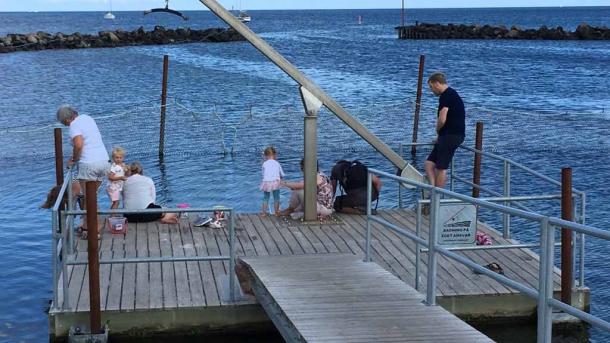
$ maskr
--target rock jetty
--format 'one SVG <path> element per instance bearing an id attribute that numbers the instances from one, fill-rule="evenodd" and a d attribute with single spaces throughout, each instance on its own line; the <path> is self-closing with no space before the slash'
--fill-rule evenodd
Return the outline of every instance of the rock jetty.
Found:
<path id="1" fill-rule="evenodd" d="M 9 34 L 4 37 L 0 36 L 0 53 L 5 53 L 21 51 L 28 51 L 50 49 L 67 49 L 100 48 L 119 47 L 124 46 L 174 44 L 198 42 L 228 42 L 245 40 L 239 33 L 232 29 L 222 28 L 214 28 L 199 30 L 193 30 L 189 28 L 167 29 L 161 26 L 157 26 L 151 31 L 146 31 L 141 27 L 133 31 L 118 30 L 114 31 L 101 31 L 98 35 L 82 34 L 77 32 L 72 34 L 65 34 L 61 33 L 51 34 L 42 31 L 29 34 Z"/>
<path id="2" fill-rule="evenodd" d="M 406 26 L 400 26 L 396 28 L 401 39 L 499 39 L 544 40 L 610 40 L 610 29 L 606 27 L 593 27 L 587 24 L 580 24 L 574 32 L 566 31 L 560 26 L 554 28 L 550 28 L 543 26 L 537 29 L 521 29 L 515 26 L 508 28 L 504 26 L 476 25 L 452 24 L 444 25 L 440 24 L 416 23 L 416 25 Z"/>

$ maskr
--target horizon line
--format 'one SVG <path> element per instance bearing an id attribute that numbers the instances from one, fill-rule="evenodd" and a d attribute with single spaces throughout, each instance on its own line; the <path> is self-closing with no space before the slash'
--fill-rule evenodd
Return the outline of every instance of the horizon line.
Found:
<path id="1" fill-rule="evenodd" d="M 527 8 L 527 9 L 540 8 L 610 8 L 610 6 L 604 5 L 572 6 L 556 5 L 558 6 L 502 6 L 480 7 L 415 7 L 405 8 L 405 10 L 431 10 L 454 9 L 514 9 Z M 384 7 L 382 8 L 311 8 L 269 9 L 250 9 L 247 11 L 320 11 L 355 10 L 401 10 L 401 7 Z M 63 12 L 108 12 L 108 10 L 16 10 L 14 11 L 0 11 L 0 13 L 40 13 Z M 200 9 L 185 9 L 175 8 L 178 10 L 192 12 L 210 12 L 209 8 L 204 8 Z M 138 12 L 144 10 L 137 10 L 132 9 L 128 10 L 114 10 L 111 12 Z"/>

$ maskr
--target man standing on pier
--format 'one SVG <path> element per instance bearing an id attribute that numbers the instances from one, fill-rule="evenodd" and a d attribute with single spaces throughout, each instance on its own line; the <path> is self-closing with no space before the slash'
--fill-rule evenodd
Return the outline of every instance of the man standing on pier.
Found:
<path id="1" fill-rule="evenodd" d="M 87 115 L 79 115 L 77 111 L 70 106 L 64 105 L 59 108 L 57 112 L 57 120 L 64 125 L 69 127 L 69 132 L 73 147 L 72 157 L 67 162 L 68 167 L 77 166 L 77 172 L 76 179 L 79 181 L 85 196 L 85 205 L 87 196 L 85 185 L 87 181 L 95 181 L 98 189 L 104 177 L 106 178 L 110 167 L 109 160 L 109 156 L 104 144 L 98 127 L 94 119 Z M 83 216 L 83 228 L 86 228 L 86 216 Z"/>
<path id="2" fill-rule="evenodd" d="M 455 151 L 464 140 L 465 136 L 465 110 L 463 102 L 460 96 L 453 88 L 449 87 L 446 81 L 446 76 L 442 73 L 438 72 L 431 75 L 428 80 L 428 84 L 432 92 L 439 97 L 439 102 L 436 126 L 437 137 L 432 151 L 425 162 L 424 167 L 430 184 L 440 188 L 444 187 L 446 179 L 446 171 L 450 165 Z"/>

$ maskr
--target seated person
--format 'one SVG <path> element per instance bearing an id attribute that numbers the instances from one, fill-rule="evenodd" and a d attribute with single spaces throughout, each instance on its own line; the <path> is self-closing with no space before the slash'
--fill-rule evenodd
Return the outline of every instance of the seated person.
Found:
<path id="1" fill-rule="evenodd" d="M 318 166 L 317 183 L 317 213 L 319 218 L 322 219 L 332 214 L 333 210 L 332 205 L 332 200 L 333 196 L 332 187 L 328 178 L 324 173 L 320 172 Z M 280 215 L 285 216 L 295 213 L 304 212 L 304 181 L 300 181 L 298 182 L 283 182 L 282 185 L 292 190 L 288 208 L 287 208 L 280 212 Z M 304 159 L 302 159 L 300 163 L 302 173 L 304 169 Z"/>
<path id="2" fill-rule="evenodd" d="M 339 160 L 331 170 L 331 184 L 333 188 L 333 195 L 336 194 L 337 187 L 341 189 L 341 195 L 335 197 L 334 207 L 335 211 L 342 213 L 353 214 L 366 214 L 367 200 L 367 178 L 368 168 L 363 164 L 357 160 L 353 161 Z M 373 186 L 372 195 L 372 201 L 377 200 L 382 186 L 382 182 L 378 176 L 372 175 L 372 182 Z"/>
<path id="3" fill-rule="evenodd" d="M 150 177 L 144 176 L 142 167 L 139 162 L 134 162 L 128 169 L 130 174 L 124 182 L 123 189 L 124 209 L 135 210 L 157 208 L 161 208 L 161 206 L 155 204 L 156 196 L 156 192 L 154 182 Z M 124 214 L 129 222 L 150 222 L 160 219 L 162 223 L 169 224 L 174 224 L 179 222 L 176 213 L 142 213 L 140 214 Z"/>

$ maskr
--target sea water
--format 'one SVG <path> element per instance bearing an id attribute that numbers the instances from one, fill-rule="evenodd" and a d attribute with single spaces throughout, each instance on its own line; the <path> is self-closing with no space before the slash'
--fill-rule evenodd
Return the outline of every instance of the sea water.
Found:
<path id="1" fill-rule="evenodd" d="M 258 190 L 263 147 L 274 145 L 289 180 L 301 178 L 297 162 L 302 158 L 303 111 L 297 84 L 246 42 L 235 42 L 77 50 L 57 50 L 0 54 L 0 206 L 3 215 L 0 236 L 0 342 L 38 342 L 46 340 L 48 332 L 46 311 L 51 297 L 51 213 L 37 208 L 54 182 L 53 131 L 56 107 L 67 102 L 98 121 L 107 149 L 117 145 L 127 148 L 126 162 L 140 160 L 156 185 L 158 202 L 170 207 L 182 202 L 202 208 L 224 203 L 244 212 L 258 212 L 263 196 Z M 610 79 L 610 42 L 586 41 L 430 40 L 397 40 L 394 27 L 400 24 L 400 9 L 391 10 L 253 11 L 249 26 L 392 148 L 411 140 L 419 55 L 426 55 L 426 75 L 439 70 L 447 73 L 450 85 L 459 91 L 467 105 L 467 144 L 472 146 L 475 122 L 484 122 L 484 149 L 501 154 L 558 180 L 561 167 L 573 167 L 574 187 L 587 192 L 587 223 L 603 229 L 609 228 L 610 158 Z M 0 33 L 57 32 L 95 33 L 105 30 L 168 27 L 208 28 L 224 25 L 209 12 L 188 12 L 189 22 L 163 14 L 143 16 L 141 12 L 115 12 L 116 21 L 103 20 L 103 13 L 0 13 Z M 597 27 L 610 24 L 610 7 L 593 8 L 463 9 L 407 10 L 407 22 L 505 25 L 526 28 L 559 26 L 573 31 L 582 21 Z M 327 110 L 321 110 L 318 121 L 320 167 L 327 172 L 337 159 L 358 159 L 381 170 L 394 171 L 393 167 Z M 606 258 L 610 243 L 592 238 L 587 240 L 585 284 L 591 288 L 592 313 L 610 321 L 610 264 Z M 164 161 L 158 160 L 159 118 L 163 54 L 170 56 L 169 91 Z M 512 195 L 557 194 L 560 189 L 513 169 Z M 418 140 L 429 143 L 434 137 L 436 98 L 425 88 Z M 484 157 L 482 184 L 502 191 L 502 164 Z M 537 227 L 513 219 L 513 236 L 522 241 L 537 241 Z M 386 181 L 379 207 L 397 207 L 397 187 Z M 462 151 L 456 155 L 456 172 L 470 178 L 472 156 Z M 526 203 L 544 214 L 560 215 L 559 202 Z M 591 342 L 608 342 L 609 334 L 591 329 Z M 422 148 L 412 162 L 420 169 L 429 149 Z M 482 212 L 481 217 L 500 228 L 500 216 Z M 67 159 L 72 149 L 64 129 L 64 153 Z M 108 197 L 101 191 L 100 208 L 110 207 Z M 281 191 L 282 202 L 285 207 L 289 192 Z M 458 186 L 458 191 L 469 193 L 468 187 Z"/>

